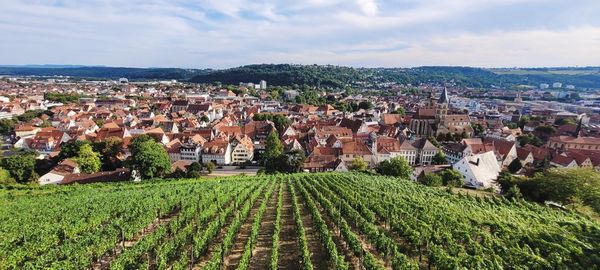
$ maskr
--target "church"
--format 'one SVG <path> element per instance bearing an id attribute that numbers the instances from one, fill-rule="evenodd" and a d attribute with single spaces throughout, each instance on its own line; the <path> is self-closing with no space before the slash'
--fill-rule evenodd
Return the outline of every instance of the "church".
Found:
<path id="1" fill-rule="evenodd" d="M 424 107 L 418 108 L 415 114 L 409 124 L 409 128 L 415 135 L 420 137 L 437 136 L 441 134 L 464 134 L 468 137 L 472 136 L 473 130 L 470 123 L 470 119 L 468 114 L 448 114 L 449 108 L 449 100 L 446 86 L 444 88 L 439 98 L 436 99 L 432 91 L 428 101 Z"/>

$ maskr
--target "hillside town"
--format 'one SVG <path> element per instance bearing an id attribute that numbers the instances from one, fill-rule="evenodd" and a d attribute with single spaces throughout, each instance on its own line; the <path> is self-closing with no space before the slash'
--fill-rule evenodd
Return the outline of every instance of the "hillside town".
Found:
<path id="1" fill-rule="evenodd" d="M 124 78 L 117 81 L 71 81 L 67 79 L 37 80 L 33 78 L 5 78 L 0 81 L 0 118 L 3 124 L 3 155 L 7 157 L 25 152 L 35 152 L 35 181 L 42 185 L 126 180 L 139 177 L 125 165 L 131 154 L 130 142 L 143 135 L 151 137 L 164 148 L 171 162 L 169 173 L 188 171 L 193 163 L 213 166 L 210 171 L 256 169 L 260 170 L 269 134 L 277 134 L 284 152 L 295 151 L 303 154 L 300 169 L 306 172 L 349 171 L 358 158 L 372 168 L 389 159 L 401 157 L 413 167 L 412 179 L 417 180 L 429 173 L 435 173 L 452 168 L 462 174 L 466 188 L 497 189 L 496 181 L 501 171 L 508 170 L 515 175 L 532 175 L 536 172 L 550 167 L 569 168 L 579 167 L 600 168 L 600 116 L 594 98 L 580 98 L 568 101 L 550 100 L 544 97 L 567 97 L 572 94 L 567 87 L 557 91 L 548 91 L 546 84 L 539 88 L 514 91 L 487 89 L 484 95 L 482 90 L 427 84 L 409 87 L 393 85 L 388 88 L 396 95 L 375 96 L 356 91 L 350 94 L 343 92 L 318 92 L 322 97 L 342 103 L 359 105 L 355 110 L 340 110 L 331 104 L 309 105 L 295 102 L 301 90 L 286 90 L 275 94 L 264 80 L 257 83 L 241 83 L 235 86 L 203 85 L 172 81 L 150 82 L 130 82 Z M 75 141 L 88 141 L 96 144 L 117 141 L 116 166 L 103 166 L 89 174 L 76 159 L 63 155 Z"/>

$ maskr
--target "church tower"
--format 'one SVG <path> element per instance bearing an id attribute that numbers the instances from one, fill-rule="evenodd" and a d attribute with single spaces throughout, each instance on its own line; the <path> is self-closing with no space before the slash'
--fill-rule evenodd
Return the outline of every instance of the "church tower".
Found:
<path id="1" fill-rule="evenodd" d="M 444 121 L 448 112 L 449 102 L 449 100 L 446 87 L 444 87 L 440 96 L 436 103 L 435 110 L 436 108 L 436 119 L 441 120 L 439 121 Z"/>

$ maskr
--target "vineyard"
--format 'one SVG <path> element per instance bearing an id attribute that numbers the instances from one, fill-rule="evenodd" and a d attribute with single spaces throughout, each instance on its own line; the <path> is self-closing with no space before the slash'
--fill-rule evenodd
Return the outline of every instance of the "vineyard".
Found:
<path id="1" fill-rule="evenodd" d="M 135 183 L 99 184 L 0 191 L 0 269 L 367 269 L 597 269 L 600 264 L 600 224 L 583 216 L 519 200 L 507 200 L 499 197 L 481 198 L 453 194 L 441 189 L 430 188 L 401 179 L 357 174 L 321 173 L 247 177 L 243 176 L 208 180 L 166 180 Z"/>

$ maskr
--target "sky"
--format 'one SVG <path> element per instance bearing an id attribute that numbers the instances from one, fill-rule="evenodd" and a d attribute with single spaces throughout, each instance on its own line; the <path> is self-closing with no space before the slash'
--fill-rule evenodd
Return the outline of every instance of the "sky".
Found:
<path id="1" fill-rule="evenodd" d="M 600 66 L 600 0 L 237 0 L 0 0 L 0 64 L 8 65 L 35 64 L 61 64 L 148 67 L 223 68 L 262 63 L 327 64 L 361 67 L 410 67 L 431 65 L 494 67 Z"/>

